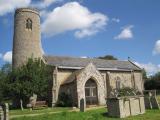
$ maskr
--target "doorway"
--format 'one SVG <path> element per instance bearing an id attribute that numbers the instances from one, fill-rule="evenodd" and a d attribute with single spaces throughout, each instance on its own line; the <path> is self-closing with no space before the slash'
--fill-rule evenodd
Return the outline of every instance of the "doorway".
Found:
<path id="1" fill-rule="evenodd" d="M 97 85 L 95 81 L 92 79 L 90 79 L 86 82 L 85 87 L 85 93 L 86 105 L 97 105 L 98 103 L 97 89 Z"/>

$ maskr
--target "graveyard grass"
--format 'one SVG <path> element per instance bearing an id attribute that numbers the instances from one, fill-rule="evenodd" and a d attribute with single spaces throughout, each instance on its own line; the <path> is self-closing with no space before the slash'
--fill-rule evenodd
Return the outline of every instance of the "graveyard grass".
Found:
<path id="1" fill-rule="evenodd" d="M 42 110 L 44 112 L 45 110 L 45 114 L 43 115 L 28 117 L 27 116 L 23 117 L 16 118 L 10 119 L 13 120 L 107 120 L 105 119 L 110 120 L 121 120 L 118 118 L 114 118 L 108 117 L 106 110 L 106 108 L 102 108 L 98 109 L 90 110 L 83 113 L 84 112 L 68 112 L 68 110 L 63 110 L 61 107 L 59 110 L 61 109 L 62 111 L 61 113 L 49 114 L 48 114 L 46 109 Z M 160 110 L 147 110 L 145 114 L 141 115 L 134 116 L 128 117 L 122 120 L 160 120 Z M 19 115 L 20 113 L 20 111 L 16 111 L 11 111 L 11 116 L 14 112 L 14 114 L 17 112 Z M 23 114 L 26 114 L 26 112 L 25 110 Z M 32 113 L 35 113 L 35 111 L 32 111 Z M 37 110 L 36 113 L 38 113 Z M 49 111 L 51 111 L 50 109 Z"/>
<path id="2" fill-rule="evenodd" d="M 36 109 L 32 111 L 28 110 L 30 109 L 24 109 L 22 112 L 20 109 L 16 110 L 10 110 L 10 114 L 9 112 L 10 116 L 15 115 L 24 115 L 33 114 L 37 114 L 46 113 L 46 114 L 50 112 L 62 112 L 60 111 L 64 112 L 70 110 L 70 108 L 66 107 L 56 107 L 54 108 L 45 108 L 41 109 L 43 108 L 39 109 Z"/>

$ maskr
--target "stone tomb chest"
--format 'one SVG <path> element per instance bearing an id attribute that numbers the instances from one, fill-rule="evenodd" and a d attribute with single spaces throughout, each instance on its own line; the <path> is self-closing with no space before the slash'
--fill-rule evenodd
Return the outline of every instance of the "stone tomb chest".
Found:
<path id="1" fill-rule="evenodd" d="M 131 116 L 145 113 L 144 97 L 142 96 L 128 96 L 126 97 L 122 97 L 112 98 L 108 98 L 107 100 L 107 104 L 108 112 L 109 116 L 114 117 L 124 118 L 128 116 Z"/>

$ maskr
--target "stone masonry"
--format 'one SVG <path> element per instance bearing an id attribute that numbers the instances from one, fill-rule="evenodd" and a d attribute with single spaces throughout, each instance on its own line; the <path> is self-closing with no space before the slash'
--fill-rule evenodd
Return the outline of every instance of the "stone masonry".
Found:
<path id="1" fill-rule="evenodd" d="M 105 105 L 106 101 L 105 100 L 105 96 L 104 92 L 105 94 L 104 82 L 103 78 L 100 73 L 92 63 L 91 63 L 87 65 L 82 71 L 78 76 L 77 74 L 77 85 L 78 101 L 78 107 L 80 107 L 80 100 L 83 99 L 84 99 L 84 103 L 86 103 L 85 100 L 86 102 L 85 98 L 85 94 L 84 87 L 85 89 L 85 84 L 87 81 L 88 80 L 91 78 L 97 83 L 97 87 L 98 99 L 99 105 Z"/>
<path id="2" fill-rule="evenodd" d="M 85 102 L 85 95 L 84 86 L 88 79 L 92 78 L 97 83 L 98 97 L 98 105 L 105 105 L 106 103 L 106 98 L 109 97 L 111 91 L 116 88 L 116 84 L 117 78 L 121 81 L 121 83 L 120 87 L 132 87 L 137 88 L 141 93 L 143 89 L 143 83 L 141 78 L 142 76 L 141 71 L 117 71 L 99 71 L 93 63 L 89 63 L 86 67 L 80 70 L 66 69 L 56 69 L 56 72 L 54 72 L 54 81 L 53 90 L 52 94 L 55 96 L 52 96 L 53 101 L 54 105 L 58 99 L 58 94 L 62 93 L 60 92 L 70 91 L 73 97 L 73 101 L 74 101 L 73 105 L 77 105 L 77 107 L 80 107 L 80 100 L 83 98 Z M 68 79 L 73 79 L 73 81 L 77 81 L 76 82 L 68 84 L 69 83 L 65 84 L 63 83 Z M 76 90 L 77 92 L 74 91 Z"/>
<path id="3" fill-rule="evenodd" d="M 14 18 L 14 29 L 13 46 L 13 68 L 16 68 L 20 66 L 25 63 L 28 59 L 29 58 L 33 57 L 34 58 L 42 58 L 41 38 L 40 25 L 40 16 L 38 11 L 34 9 L 25 8 L 21 8 L 16 10 Z M 31 29 L 27 29 L 26 27 L 27 21 L 29 18 L 31 22 Z"/>

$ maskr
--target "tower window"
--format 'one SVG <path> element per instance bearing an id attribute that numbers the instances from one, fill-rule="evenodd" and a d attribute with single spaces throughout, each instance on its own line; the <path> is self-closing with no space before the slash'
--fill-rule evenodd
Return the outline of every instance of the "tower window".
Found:
<path id="1" fill-rule="evenodd" d="M 32 21 L 29 17 L 26 21 L 26 29 L 31 30 L 32 30 Z"/>

